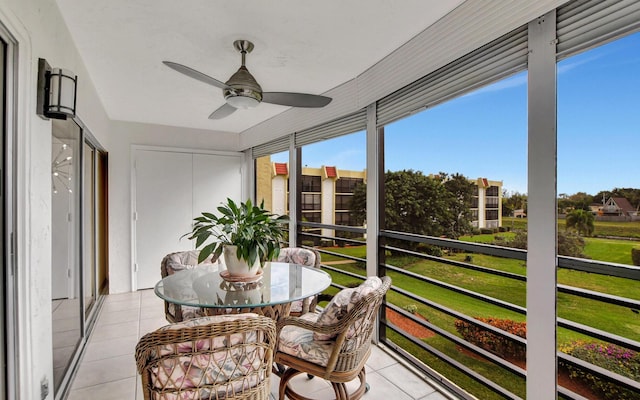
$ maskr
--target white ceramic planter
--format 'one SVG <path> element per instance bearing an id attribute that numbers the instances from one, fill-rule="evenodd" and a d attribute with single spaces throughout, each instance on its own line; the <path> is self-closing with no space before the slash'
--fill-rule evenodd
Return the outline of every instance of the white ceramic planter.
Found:
<path id="1" fill-rule="evenodd" d="M 237 246 L 233 245 L 224 245 L 223 252 L 227 269 L 230 275 L 240 277 L 252 277 L 257 274 L 261 267 L 259 258 L 255 262 L 252 266 L 249 266 L 246 260 L 242 260 L 238 259 L 237 254 Z"/>

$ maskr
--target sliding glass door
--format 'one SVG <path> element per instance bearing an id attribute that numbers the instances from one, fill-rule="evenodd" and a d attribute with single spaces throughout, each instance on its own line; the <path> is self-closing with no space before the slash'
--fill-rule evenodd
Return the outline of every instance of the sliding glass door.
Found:
<path id="1" fill-rule="evenodd" d="M 106 227 L 107 219 L 107 189 L 106 153 L 102 152 L 90 134 L 78 119 L 52 120 L 52 280 L 52 302 L 54 389 L 57 399 L 63 394 L 69 378 L 69 372 L 78 360 L 79 349 L 89 333 L 88 328 L 92 324 L 100 294 L 108 290 Z"/>
<path id="2" fill-rule="evenodd" d="M 52 120 L 52 240 L 52 302 L 54 389 L 58 390 L 75 354 L 82 337 L 82 317 L 80 256 L 81 252 L 80 241 L 81 226 L 80 209 L 80 179 L 81 166 L 80 162 L 81 128 L 72 120 Z"/>
<path id="3" fill-rule="evenodd" d="M 6 220 L 5 216 L 6 202 L 6 198 L 4 188 L 0 188 L 0 223 L 2 227 L 0 230 L 0 252 L 1 256 L 0 261 L 0 306 L 3 311 L 6 310 L 6 303 L 5 298 L 6 294 L 5 287 L 7 268 L 7 257 L 5 245 L 5 228 Z M 7 373 L 6 342 L 6 330 L 7 324 L 4 311 L 0 322 L 0 400 L 6 399 Z M 2 132 L 2 138 L 0 141 L 0 176 L 5 177 L 5 143 L 7 132 L 5 121 L 5 110 L 4 97 L 0 95 L 0 125 Z M 5 63 L 6 45 L 0 38 L 0 93 L 5 93 L 5 82 L 6 72 Z"/>

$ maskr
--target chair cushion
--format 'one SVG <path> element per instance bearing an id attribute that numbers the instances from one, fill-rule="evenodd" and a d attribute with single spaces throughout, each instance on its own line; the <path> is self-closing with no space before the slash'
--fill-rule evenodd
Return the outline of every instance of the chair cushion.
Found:
<path id="1" fill-rule="evenodd" d="M 279 335 L 278 351 L 297 357 L 322 366 L 326 366 L 334 345 L 334 341 L 319 341 L 314 339 L 314 332 L 297 326 L 287 325 L 282 328 Z M 316 322 L 320 314 L 318 313 L 307 313 L 300 317 L 301 318 L 311 322 Z"/>
<path id="2" fill-rule="evenodd" d="M 291 302 L 290 313 L 301 313 L 303 309 L 303 300 L 298 300 L 296 301 Z"/>
<path id="3" fill-rule="evenodd" d="M 179 306 L 173 303 L 169 303 L 168 306 L 170 314 L 175 317 L 176 313 L 176 308 L 179 307 L 181 308 L 182 316 L 182 320 L 184 320 L 203 317 L 206 316 L 205 312 L 199 307 L 189 306 Z"/>
<path id="4" fill-rule="evenodd" d="M 199 265 L 208 264 L 215 262 L 211 255 L 200 264 L 198 264 L 198 257 L 200 253 L 200 250 L 191 250 L 187 251 L 177 252 L 167 255 L 165 260 L 167 269 L 167 275 L 171 275 L 179 271 L 186 269 L 191 269 Z"/>
<path id="5" fill-rule="evenodd" d="M 280 262 L 293 263 L 312 267 L 316 266 L 316 257 L 315 253 L 311 250 L 303 248 L 282 248 L 276 261 Z"/>
<path id="6" fill-rule="evenodd" d="M 351 288 L 343 289 L 335 295 L 320 314 L 317 320 L 319 324 L 327 325 L 336 323 L 346 315 L 360 299 L 377 289 L 381 286 L 382 282 L 377 276 L 373 276 L 366 279 L 362 284 L 355 288 Z M 332 340 L 336 335 L 324 334 L 316 332 L 314 334 L 315 340 Z"/>
<path id="7" fill-rule="evenodd" d="M 170 388 L 193 388 L 206 384 L 222 384 L 218 389 L 219 396 L 213 395 L 213 398 L 225 397 L 227 393 L 236 393 L 256 385 L 265 378 L 264 373 L 259 376 L 251 371 L 258 371 L 264 356 L 264 349 L 250 344 L 257 340 L 256 331 L 209 338 L 204 338 L 194 341 L 167 344 L 162 346 L 158 346 L 152 356 L 157 357 L 162 356 L 173 355 L 173 357 L 163 359 L 151 369 L 151 385 L 157 389 Z M 219 322 L 231 322 L 239 319 L 254 318 L 257 314 L 245 313 L 245 314 L 213 316 L 193 319 L 162 327 L 157 331 L 169 331 Z M 235 382 L 231 385 L 224 385 L 225 381 L 247 375 L 245 379 Z M 162 399 L 183 399 L 177 395 L 171 398 L 170 393 L 163 393 Z M 247 343 L 248 345 L 229 349 L 226 347 L 241 343 Z M 214 353 L 197 353 L 204 350 L 214 350 Z M 198 389 L 199 393 L 211 389 Z M 202 398 L 210 398 L 208 394 Z"/>

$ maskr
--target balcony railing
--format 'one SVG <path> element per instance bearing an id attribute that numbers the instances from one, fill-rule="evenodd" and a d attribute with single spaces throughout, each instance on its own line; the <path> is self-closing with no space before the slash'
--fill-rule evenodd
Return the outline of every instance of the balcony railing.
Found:
<path id="1" fill-rule="evenodd" d="M 379 332 L 380 341 L 396 351 L 461 398 L 500 398 L 519 399 L 524 397 L 527 362 L 506 357 L 474 340 L 466 340 L 456 328 L 456 324 L 470 327 L 476 332 L 524 351 L 527 343 L 525 338 L 498 328 L 473 316 L 488 313 L 504 320 L 526 322 L 526 250 L 390 231 L 381 231 L 378 262 L 379 275 L 390 275 L 394 283 L 388 294 L 381 314 Z M 349 251 L 367 246 L 363 240 L 340 237 L 344 231 L 364 236 L 363 228 L 300 222 L 300 242 L 304 245 L 338 243 L 343 247 L 331 248 L 327 246 L 318 248 L 323 257 L 323 266 L 334 278 L 333 291 L 359 283 L 366 275 L 366 251 Z M 582 287 L 558 283 L 558 315 L 566 315 L 565 304 L 572 298 L 578 298 L 581 303 L 593 305 L 593 313 L 603 313 L 607 310 L 637 312 L 640 308 L 640 301 Z M 605 320 L 590 324 L 558 316 L 557 330 L 565 337 L 608 343 L 640 353 L 639 333 L 628 335 L 611 332 Z M 591 277 L 595 275 L 640 282 L 640 268 L 630 266 L 559 256 L 557 270 L 578 271 Z M 640 397 L 640 385 L 638 381 L 559 351 L 557 355 L 560 365 L 581 370 Z M 573 399 L 588 398 L 565 387 L 559 382 L 558 398 Z M 435 273 L 415 273 L 405 267 L 420 262 L 428 263 Z M 416 336 L 401 325 L 398 320 L 431 333 L 427 339 Z M 500 267 L 507 259 L 521 265 L 519 273 Z M 442 277 L 437 271 L 454 271 L 455 279 Z M 321 236 L 317 228 L 336 232 L 335 236 Z M 482 287 L 473 286 L 474 279 L 492 282 Z M 408 304 L 420 310 L 420 315 L 407 311 Z M 474 262 L 474 257 L 483 257 L 482 261 Z"/>

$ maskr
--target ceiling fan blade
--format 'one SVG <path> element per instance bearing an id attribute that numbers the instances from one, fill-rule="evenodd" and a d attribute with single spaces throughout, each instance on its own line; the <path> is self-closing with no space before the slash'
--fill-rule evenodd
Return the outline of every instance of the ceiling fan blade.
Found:
<path id="1" fill-rule="evenodd" d="M 236 111 L 238 109 L 226 103 L 224 105 L 220 107 L 210 114 L 209 119 L 213 119 L 215 120 L 224 118 L 230 115 Z"/>
<path id="2" fill-rule="evenodd" d="M 300 93 L 280 92 L 264 92 L 262 101 L 268 103 L 296 107 L 316 108 L 323 107 L 331 102 L 332 98 L 324 96 Z"/>
<path id="3" fill-rule="evenodd" d="M 226 84 L 218 80 L 184 65 L 169 61 L 163 61 L 163 64 L 173 69 L 190 77 L 219 88 L 224 89 L 230 88 Z"/>

